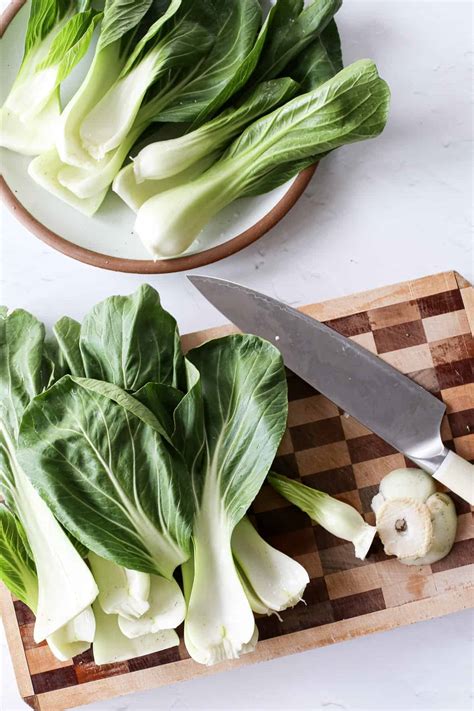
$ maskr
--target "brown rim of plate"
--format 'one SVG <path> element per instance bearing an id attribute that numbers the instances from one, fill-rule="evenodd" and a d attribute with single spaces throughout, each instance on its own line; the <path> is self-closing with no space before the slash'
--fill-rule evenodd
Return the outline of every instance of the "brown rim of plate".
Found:
<path id="1" fill-rule="evenodd" d="M 78 261 L 100 268 L 120 272 L 146 274 L 163 274 L 195 269 L 213 263 L 236 253 L 253 243 L 274 227 L 291 209 L 301 196 L 308 185 L 318 164 L 307 168 L 298 175 L 285 194 L 273 208 L 261 219 L 248 229 L 224 243 L 198 253 L 187 255 L 166 260 L 142 260 L 114 257 L 82 247 L 60 236 L 41 223 L 23 206 L 10 188 L 4 178 L 0 175 L 0 194 L 2 199 L 21 224 L 42 241 L 60 252 Z M 0 16 L 0 36 L 1 38 L 11 22 L 26 0 L 12 0 Z"/>

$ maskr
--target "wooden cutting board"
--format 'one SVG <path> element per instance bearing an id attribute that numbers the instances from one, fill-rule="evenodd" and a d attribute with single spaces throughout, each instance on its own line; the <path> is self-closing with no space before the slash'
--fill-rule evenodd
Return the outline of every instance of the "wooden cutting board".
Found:
<path id="1" fill-rule="evenodd" d="M 351 545 L 331 536 L 265 485 L 253 505 L 253 517 L 261 534 L 272 544 L 299 560 L 308 570 L 311 580 L 305 595 L 306 603 L 284 613 L 281 623 L 276 616 L 259 618 L 260 639 L 256 651 L 238 660 L 207 669 L 191 661 L 182 642 L 178 648 L 116 664 L 96 667 L 90 651 L 65 664 L 55 661 L 45 644 L 33 644 L 33 616 L 21 602 L 13 600 L 4 588 L 1 592 L 2 614 L 21 696 L 35 710 L 54 711 L 253 663 L 443 615 L 472 606 L 474 581 L 474 533 L 469 505 L 454 496 L 459 519 L 456 543 L 448 557 L 434 565 L 417 568 L 404 566 L 385 556 L 379 543 L 375 543 L 366 561 L 355 560 Z M 305 307 L 305 311 L 374 352 L 445 401 L 447 409 L 442 432 L 445 443 L 467 459 L 474 460 L 474 290 L 459 274 L 449 272 Z M 277 471 L 299 475 L 306 484 L 313 485 L 357 507 L 371 523 L 370 501 L 381 478 L 392 469 L 408 464 L 404 457 L 293 375 L 289 375 L 289 426 L 274 466 Z M 186 349 L 233 329 L 229 327 L 192 334 L 183 338 Z"/>

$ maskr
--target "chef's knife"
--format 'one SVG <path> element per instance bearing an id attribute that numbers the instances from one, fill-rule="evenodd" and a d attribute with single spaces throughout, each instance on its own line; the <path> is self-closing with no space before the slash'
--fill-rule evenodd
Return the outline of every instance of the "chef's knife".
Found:
<path id="1" fill-rule="evenodd" d="M 378 357 L 320 322 L 277 300 L 232 282 L 210 277 L 193 276 L 188 279 L 213 305 L 241 330 L 260 336 L 273 343 L 281 352 L 286 366 L 337 405 L 472 505 L 474 504 L 474 466 L 444 446 L 439 432 L 446 405 Z"/>

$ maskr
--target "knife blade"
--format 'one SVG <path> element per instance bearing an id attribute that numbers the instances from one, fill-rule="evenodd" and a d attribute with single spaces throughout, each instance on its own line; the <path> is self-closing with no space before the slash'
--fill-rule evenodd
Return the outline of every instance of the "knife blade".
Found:
<path id="1" fill-rule="evenodd" d="M 345 411 L 470 503 L 474 503 L 474 467 L 444 446 L 440 432 L 441 422 L 446 408 L 442 402 L 380 358 L 320 322 L 277 300 L 243 286 L 225 280 L 202 276 L 188 276 L 189 280 L 203 295 L 213 305 L 241 330 L 260 336 L 271 342 L 279 349 L 288 368 Z"/>

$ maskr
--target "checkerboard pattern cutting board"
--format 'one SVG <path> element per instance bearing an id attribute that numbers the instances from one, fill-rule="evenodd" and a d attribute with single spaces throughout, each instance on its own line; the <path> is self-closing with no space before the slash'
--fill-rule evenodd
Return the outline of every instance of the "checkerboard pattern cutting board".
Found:
<path id="1" fill-rule="evenodd" d="M 385 556 L 379 542 L 375 542 L 366 561 L 355 560 L 352 545 L 330 535 L 265 485 L 252 506 L 252 517 L 262 535 L 276 547 L 296 558 L 306 567 L 311 579 L 303 603 L 282 614 L 282 622 L 275 616 L 258 618 L 260 638 L 256 652 L 210 669 L 196 664 L 190 659 L 182 642 L 177 648 L 112 665 L 96 667 L 90 651 L 65 664 L 55 661 L 45 644 L 33 644 L 33 616 L 23 604 L 1 589 L 2 613 L 21 695 L 33 709 L 53 711 L 149 688 L 295 652 L 453 612 L 473 604 L 474 562 L 474 533 L 471 508 L 454 495 L 459 520 L 456 542 L 449 556 L 435 564 L 414 569 Z M 441 434 L 446 445 L 467 459 L 474 461 L 474 290 L 460 275 L 450 272 L 306 307 L 302 310 L 372 351 L 443 400 L 447 407 Z M 290 422 L 273 468 L 331 494 L 357 507 L 369 523 L 374 521 L 369 505 L 381 478 L 392 469 L 409 464 L 408 460 L 294 375 L 288 373 Z M 186 349 L 234 329 L 227 327 L 184 336 Z"/>

